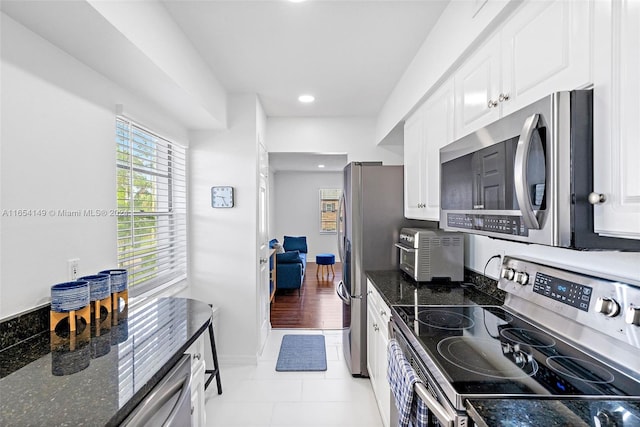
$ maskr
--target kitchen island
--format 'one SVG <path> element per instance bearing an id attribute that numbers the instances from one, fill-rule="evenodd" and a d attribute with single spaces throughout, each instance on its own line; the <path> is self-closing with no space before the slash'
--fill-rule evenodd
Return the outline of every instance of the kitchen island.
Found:
<path id="1" fill-rule="evenodd" d="M 48 425 L 67 425 L 115 426 L 120 424 L 145 396 L 171 369 L 192 344 L 196 342 L 212 322 L 212 308 L 203 302 L 181 298 L 139 299 L 122 313 L 117 313 L 109 323 L 101 323 L 101 328 L 88 328 L 83 332 L 79 331 L 73 341 L 63 333 L 43 331 L 0 352 L 0 364 L 2 375 L 0 379 L 0 426 Z"/>
<path id="2" fill-rule="evenodd" d="M 526 398 L 490 399 L 475 398 L 466 400 L 466 407 L 469 418 L 475 425 L 485 427 L 499 427 L 570 426 L 591 426 L 595 425 L 610 426 L 640 426 L 640 400 L 618 400 L 552 399 L 551 398 Z M 495 281 L 469 271 L 465 275 L 465 283 L 417 283 L 400 271 L 368 271 L 367 275 L 370 283 L 374 286 L 383 301 L 390 307 L 397 305 L 503 305 L 504 295 Z"/>

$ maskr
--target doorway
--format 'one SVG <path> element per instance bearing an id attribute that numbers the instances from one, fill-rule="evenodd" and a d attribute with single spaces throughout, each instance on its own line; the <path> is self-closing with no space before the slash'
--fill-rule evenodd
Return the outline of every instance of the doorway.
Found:
<path id="1" fill-rule="evenodd" d="M 282 243 L 284 235 L 295 236 L 306 236 L 308 248 L 307 265 L 299 296 L 297 290 L 277 290 L 271 306 L 271 327 L 277 328 L 342 329 L 342 302 L 334 290 L 342 277 L 340 260 L 337 251 L 337 234 L 323 230 L 322 225 L 320 189 L 332 188 L 341 189 L 343 185 L 343 170 L 347 162 L 347 154 L 297 153 L 269 153 L 270 189 L 269 211 L 270 225 L 270 238 L 276 238 Z M 316 275 L 315 256 L 321 253 L 332 253 L 336 255 L 335 274 Z"/>

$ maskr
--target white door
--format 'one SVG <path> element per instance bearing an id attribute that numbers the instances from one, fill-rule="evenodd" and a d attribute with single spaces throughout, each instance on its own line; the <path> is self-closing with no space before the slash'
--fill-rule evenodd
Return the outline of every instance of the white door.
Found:
<path id="1" fill-rule="evenodd" d="M 259 177 L 258 200 L 258 245 L 259 249 L 258 284 L 258 316 L 260 334 L 259 349 L 259 353 L 261 353 L 269 333 L 270 329 L 270 295 L 269 272 L 269 261 L 270 249 L 268 243 L 268 224 L 267 187 L 268 177 L 262 170 L 269 170 L 261 165 Z M 267 152 L 261 144 L 259 150 Z M 261 154 L 260 159 L 267 158 Z"/>

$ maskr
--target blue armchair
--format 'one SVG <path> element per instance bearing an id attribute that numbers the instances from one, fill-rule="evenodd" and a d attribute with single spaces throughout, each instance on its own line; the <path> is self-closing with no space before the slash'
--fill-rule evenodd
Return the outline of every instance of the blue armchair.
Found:
<path id="1" fill-rule="evenodd" d="M 276 254 L 276 285 L 277 289 L 298 289 L 298 293 L 300 293 L 306 269 L 307 253 L 306 237 L 302 236 L 298 237 L 284 236 L 283 246 L 285 253 Z"/>

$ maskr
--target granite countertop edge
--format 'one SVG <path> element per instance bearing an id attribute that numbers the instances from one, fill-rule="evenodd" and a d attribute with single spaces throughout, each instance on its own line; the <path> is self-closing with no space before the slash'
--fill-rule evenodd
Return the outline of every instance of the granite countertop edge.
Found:
<path id="1" fill-rule="evenodd" d="M 92 357 L 87 366 L 73 373 L 55 374 L 51 377 L 53 346 L 50 341 L 49 322 L 49 307 L 40 307 L 25 314 L 21 320 L 19 315 L 0 324 L 0 331 L 3 335 L 0 352 L 1 366 L 0 386 L 6 391 L 18 386 L 12 394 L 18 394 L 0 403 L 0 424 L 19 425 L 29 417 L 31 421 L 38 420 L 55 425 L 66 425 L 66 417 L 60 418 L 59 412 L 55 415 L 38 410 L 37 415 L 28 409 L 49 405 L 60 393 L 51 394 L 52 388 L 57 386 L 68 387 L 73 378 L 85 378 L 90 382 L 82 386 L 80 392 L 96 396 L 95 402 L 101 410 L 94 421 L 100 425 L 119 426 L 174 366 L 193 343 L 197 341 L 212 323 L 213 311 L 205 302 L 184 298 L 169 297 L 165 298 L 142 298 L 131 303 L 136 324 L 141 326 L 146 330 L 161 331 L 153 314 L 147 321 L 147 313 L 168 306 L 170 311 L 175 306 L 181 310 L 160 313 L 171 316 L 169 327 L 185 331 L 182 340 L 175 346 L 165 348 L 156 363 L 152 365 L 150 374 L 138 388 L 117 406 L 117 397 L 104 404 L 90 383 L 99 378 L 107 378 L 102 375 L 118 363 L 118 350 L 108 351 L 105 356 Z M 80 413 L 90 413 L 91 409 L 84 406 L 86 402 L 78 402 L 68 399 L 63 414 L 73 413 L 79 408 L 83 408 Z M 42 383 L 41 387 L 29 388 L 24 381 Z M 122 345 L 130 345 L 133 335 L 130 331 Z M 20 399 L 21 403 L 7 406 L 14 398 Z M 132 314 L 128 314 L 129 324 L 127 329 L 131 327 Z M 76 363 L 76 359 L 69 358 L 68 363 Z M 78 412 L 70 419 L 77 420 Z M 168 323 L 163 323 L 161 328 L 166 328 Z M 111 341 L 110 346 L 120 346 Z M 127 384 L 124 389 L 132 389 Z M 94 338 L 92 329 L 91 344 Z M 20 393 L 25 386 L 25 392 Z"/>
<path id="2" fill-rule="evenodd" d="M 192 335 L 186 342 L 149 380 L 140 390 L 133 395 L 125 405 L 123 405 L 105 425 L 105 427 L 115 427 L 120 425 L 138 405 L 143 401 L 146 396 L 162 379 L 174 366 L 181 358 L 186 351 L 207 329 L 212 320 L 211 316 L 207 322 Z"/>

